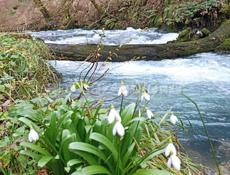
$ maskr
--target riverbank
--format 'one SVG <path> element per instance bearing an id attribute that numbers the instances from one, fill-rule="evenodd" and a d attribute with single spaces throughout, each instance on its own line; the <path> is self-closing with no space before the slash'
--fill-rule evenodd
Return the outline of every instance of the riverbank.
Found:
<path id="1" fill-rule="evenodd" d="M 16 99 L 30 99 L 43 93 L 48 87 L 58 83 L 58 77 L 56 73 L 52 69 L 45 59 L 48 59 L 52 57 L 49 50 L 45 44 L 41 41 L 32 38 L 28 35 L 20 34 L 8 34 L 0 33 L 0 78 L 0 93 L 1 91 L 0 100 L 0 109 L 6 108 L 10 103 L 14 103 Z"/>
<path id="2" fill-rule="evenodd" d="M 55 29 L 86 28 L 90 29 L 94 28 L 117 29 L 123 29 L 127 27 L 141 28 L 150 27 L 156 27 L 168 30 L 180 30 L 184 28 L 190 27 L 194 29 L 200 29 L 206 27 L 212 30 L 216 28 L 221 22 L 229 17 L 230 11 L 229 2 L 225 0 L 216 1 L 212 0 L 204 0 L 188 1 L 182 0 L 172 1 L 150 0 L 138 0 L 140 1 L 128 0 L 123 1 L 117 0 L 89 0 L 87 1 L 83 0 L 61 1 L 51 0 L 53 1 L 44 0 L 39 3 L 35 1 L 25 0 L 27 1 L 7 0 L 0 1 L 0 10 L 2 14 L 0 18 L 0 31 L 48 30 Z"/>

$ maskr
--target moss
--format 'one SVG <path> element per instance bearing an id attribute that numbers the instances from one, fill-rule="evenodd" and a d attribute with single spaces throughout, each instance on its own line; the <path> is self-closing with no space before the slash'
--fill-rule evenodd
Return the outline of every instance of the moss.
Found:
<path id="1" fill-rule="evenodd" d="M 228 39 L 225 39 L 223 43 L 218 46 L 217 49 L 219 51 L 226 51 L 230 52 L 230 38 L 226 38 Z"/>
<path id="2" fill-rule="evenodd" d="M 0 104 L 7 100 L 15 101 L 17 99 L 25 99 L 32 98 L 37 95 L 44 92 L 48 85 L 57 82 L 58 79 L 56 75 L 52 70 L 49 64 L 43 59 L 49 59 L 51 56 L 48 49 L 45 44 L 41 41 L 32 38 L 27 35 L 23 34 L 0 34 L 0 97 Z"/>
<path id="3" fill-rule="evenodd" d="M 203 33 L 204 37 L 208 36 L 211 32 L 206 28 L 204 28 L 200 31 Z"/>
<path id="4" fill-rule="evenodd" d="M 187 28 L 185 29 L 180 32 L 177 40 L 180 41 L 186 41 L 190 40 L 190 36 L 191 30 L 190 28 Z"/>

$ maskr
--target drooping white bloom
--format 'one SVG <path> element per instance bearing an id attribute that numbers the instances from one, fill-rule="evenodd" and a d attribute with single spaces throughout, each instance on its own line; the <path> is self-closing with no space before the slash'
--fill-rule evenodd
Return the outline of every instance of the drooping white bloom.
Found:
<path id="1" fill-rule="evenodd" d="M 151 110 L 147 109 L 146 112 L 148 118 L 150 119 L 154 116 Z"/>
<path id="2" fill-rule="evenodd" d="M 29 142 L 34 142 L 32 141 L 36 142 L 39 138 L 39 135 L 38 134 L 35 130 L 31 128 L 30 132 L 29 133 L 28 138 Z"/>
<path id="3" fill-rule="evenodd" d="M 89 85 L 88 84 L 84 84 L 83 87 L 84 90 L 87 91 L 89 87 Z"/>
<path id="4" fill-rule="evenodd" d="M 121 85 L 118 92 L 118 96 L 123 95 L 123 96 L 127 96 L 128 95 L 128 91 L 125 85 Z"/>
<path id="5" fill-rule="evenodd" d="M 113 128 L 113 132 L 112 130 L 114 136 L 117 134 L 122 137 L 123 135 L 124 137 L 125 131 L 125 130 L 122 124 L 120 123 L 122 122 L 117 121 L 114 126 Z"/>
<path id="6" fill-rule="evenodd" d="M 76 86 L 77 85 L 73 84 L 70 89 L 72 91 L 70 92 L 75 92 L 76 90 Z"/>
<path id="7" fill-rule="evenodd" d="M 175 155 L 171 155 L 169 159 L 168 160 L 167 164 L 169 168 L 173 168 L 179 171 L 180 171 L 181 167 L 181 160 Z"/>
<path id="8" fill-rule="evenodd" d="M 142 93 L 141 98 L 142 102 L 145 98 L 146 101 L 150 101 L 150 96 L 146 91 Z"/>
<path id="9" fill-rule="evenodd" d="M 121 118 L 118 112 L 112 107 L 110 111 L 108 116 L 108 120 L 109 124 L 110 124 L 116 121 L 117 123 L 117 121 L 120 122 L 121 122 Z"/>
<path id="10" fill-rule="evenodd" d="M 165 156 L 167 157 L 171 155 L 176 155 L 177 153 L 175 146 L 174 147 L 173 143 L 169 143 L 167 147 L 165 149 Z"/>
<path id="11" fill-rule="evenodd" d="M 178 118 L 173 114 L 170 116 L 170 122 L 174 125 L 178 122 Z"/>

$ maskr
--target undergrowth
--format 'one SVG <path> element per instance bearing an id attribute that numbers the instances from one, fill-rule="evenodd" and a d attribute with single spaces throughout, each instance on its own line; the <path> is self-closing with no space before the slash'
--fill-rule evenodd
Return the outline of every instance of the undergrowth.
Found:
<path id="1" fill-rule="evenodd" d="M 36 96 L 41 93 L 50 85 L 58 81 L 56 74 L 53 71 L 48 63 L 43 59 L 49 59 L 51 56 L 47 47 L 44 43 L 38 40 L 31 38 L 24 34 L 0 34 L 0 105 L 7 101 L 13 102 L 17 99 L 29 99 Z"/>

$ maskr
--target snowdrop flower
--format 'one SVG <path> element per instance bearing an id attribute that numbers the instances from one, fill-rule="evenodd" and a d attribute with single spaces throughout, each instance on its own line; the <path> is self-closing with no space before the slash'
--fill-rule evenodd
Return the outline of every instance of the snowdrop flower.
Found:
<path id="1" fill-rule="evenodd" d="M 153 114 L 151 110 L 148 109 L 146 110 L 147 116 L 150 120 L 153 116 Z"/>
<path id="2" fill-rule="evenodd" d="M 88 84 L 84 84 L 83 87 L 83 88 L 86 92 L 89 88 L 89 85 Z"/>
<path id="3" fill-rule="evenodd" d="M 114 121 L 118 122 L 116 121 L 121 122 L 121 118 L 119 114 L 114 108 L 115 107 L 112 107 L 109 113 L 108 118 L 108 123 L 110 124 L 114 122 Z"/>
<path id="4" fill-rule="evenodd" d="M 118 96 L 122 95 L 123 96 L 127 96 L 128 95 L 128 91 L 125 85 L 121 85 L 118 92 Z"/>
<path id="5" fill-rule="evenodd" d="M 169 168 L 174 168 L 179 171 L 180 171 L 181 167 L 181 160 L 175 155 L 171 155 L 169 159 L 168 160 L 167 164 Z"/>
<path id="6" fill-rule="evenodd" d="M 117 134 L 122 137 L 123 135 L 124 137 L 125 131 L 125 130 L 123 126 L 120 121 L 117 121 L 114 126 L 113 128 L 113 132 L 112 130 L 114 136 Z"/>
<path id="7" fill-rule="evenodd" d="M 30 132 L 29 133 L 28 138 L 29 142 L 34 142 L 32 141 L 36 142 L 39 138 L 39 135 L 38 134 L 35 130 L 31 128 Z"/>
<path id="8" fill-rule="evenodd" d="M 150 101 L 150 96 L 146 91 L 144 92 L 143 92 L 141 96 L 141 97 L 142 102 L 144 98 L 146 101 Z"/>
<path id="9" fill-rule="evenodd" d="M 70 89 L 72 91 L 70 92 L 75 92 L 76 90 L 76 86 L 77 85 L 73 84 Z"/>
<path id="10" fill-rule="evenodd" d="M 170 116 L 170 122 L 174 125 L 178 122 L 178 118 L 173 114 Z"/>
<path id="11" fill-rule="evenodd" d="M 165 149 L 165 156 L 167 157 L 171 155 L 176 155 L 177 153 L 175 146 L 174 147 L 173 143 L 169 143 L 167 147 Z"/>

